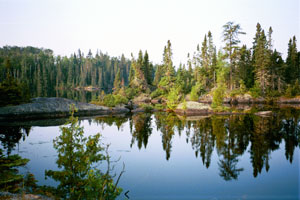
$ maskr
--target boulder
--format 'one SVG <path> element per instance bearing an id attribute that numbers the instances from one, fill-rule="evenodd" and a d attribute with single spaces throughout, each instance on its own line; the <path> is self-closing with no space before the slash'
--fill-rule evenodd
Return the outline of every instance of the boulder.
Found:
<path id="1" fill-rule="evenodd" d="M 204 95 L 200 97 L 198 102 L 203 103 L 207 103 L 205 104 L 210 103 L 208 104 L 212 103 L 212 101 L 213 97 L 210 95 Z"/>
<path id="2" fill-rule="evenodd" d="M 286 98 L 282 97 L 278 99 L 277 102 L 279 104 L 300 104 L 300 99 L 299 97 L 291 98 Z"/>
<path id="3" fill-rule="evenodd" d="M 149 95 L 144 93 L 143 93 L 137 97 L 134 98 L 133 101 L 134 104 L 149 103 L 151 103 L 151 99 Z"/>
<path id="4" fill-rule="evenodd" d="M 188 102 L 179 104 L 175 110 L 176 113 L 180 115 L 194 116 L 201 115 L 207 115 L 212 113 L 213 112 L 211 107 L 209 105 L 192 101 L 186 101 Z"/>
<path id="5" fill-rule="evenodd" d="M 245 95 L 238 95 L 232 98 L 231 103 L 232 104 L 236 105 L 239 104 L 251 104 L 252 100 L 253 99 L 251 95 L 247 94 L 243 94 Z"/>
<path id="6" fill-rule="evenodd" d="M 256 113 L 254 114 L 256 115 L 265 117 L 263 116 L 271 116 L 273 114 L 272 111 L 261 111 Z"/>
<path id="7" fill-rule="evenodd" d="M 58 98 L 54 97 L 48 98 L 40 97 L 38 98 L 34 98 L 31 103 L 23 104 L 15 106 L 9 106 L 0 108 L 0 119 L 38 119 L 47 118 L 66 117 L 70 115 L 70 106 L 73 105 L 77 108 L 77 112 L 73 115 L 79 116 L 104 115 L 111 114 L 115 114 L 128 113 L 129 109 L 122 107 L 110 108 L 103 106 L 85 103 L 63 98 Z"/>

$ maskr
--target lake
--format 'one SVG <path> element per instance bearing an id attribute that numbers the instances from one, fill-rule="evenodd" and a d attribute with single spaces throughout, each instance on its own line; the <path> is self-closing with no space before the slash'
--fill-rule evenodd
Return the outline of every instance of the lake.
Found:
<path id="1" fill-rule="evenodd" d="M 191 199 L 299 199 L 299 153 L 300 131 L 300 111 L 291 108 L 273 110 L 273 116 L 265 117 L 250 114 L 246 115 L 233 115 L 183 118 L 171 113 L 140 113 L 130 116 L 116 116 L 81 118 L 79 120 L 80 125 L 84 127 L 85 137 L 100 132 L 102 136 L 102 143 L 110 144 L 109 153 L 113 160 L 117 160 L 114 171 L 118 174 L 122 169 L 123 162 L 125 166 L 125 172 L 120 179 L 119 186 L 123 188 L 123 192 L 118 199 L 127 199 L 124 194 L 126 191 L 130 199 L 183 199 L 187 200 Z M 30 160 L 26 166 L 19 169 L 23 173 L 29 172 L 34 174 L 40 185 L 56 186 L 58 183 L 49 178 L 45 179 L 45 170 L 57 170 L 57 153 L 53 146 L 53 139 L 60 135 L 59 126 L 65 123 L 66 119 L 5 123 L 0 123 L 0 134 L 1 146 L 8 152 L 19 155 Z"/>

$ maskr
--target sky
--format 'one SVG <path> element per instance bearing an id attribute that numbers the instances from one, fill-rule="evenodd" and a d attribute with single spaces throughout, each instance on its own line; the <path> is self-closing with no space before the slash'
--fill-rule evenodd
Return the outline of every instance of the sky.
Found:
<path id="1" fill-rule="evenodd" d="M 167 40 L 171 41 L 173 53 L 173 62 L 177 66 L 181 63 L 186 63 L 188 53 L 193 53 L 196 49 L 197 44 L 201 44 L 206 33 L 211 30 L 215 44 L 218 49 L 225 45 L 222 41 L 222 26 L 229 21 L 240 24 L 246 35 L 240 36 L 241 42 L 251 48 L 258 21 L 266 33 L 271 25 L 273 30 L 274 47 L 286 57 L 288 40 L 295 35 L 298 39 L 297 46 L 300 51 L 300 0 L 0 0 L 0 46 L 30 46 L 53 49 L 55 55 L 69 56 L 80 48 L 85 54 L 91 49 L 94 54 L 99 50 L 112 56 L 120 56 L 124 54 L 127 58 L 131 58 L 131 52 L 136 58 L 139 50 L 148 51 L 150 60 L 158 64 L 162 62 L 163 47 L 167 44 Z"/>

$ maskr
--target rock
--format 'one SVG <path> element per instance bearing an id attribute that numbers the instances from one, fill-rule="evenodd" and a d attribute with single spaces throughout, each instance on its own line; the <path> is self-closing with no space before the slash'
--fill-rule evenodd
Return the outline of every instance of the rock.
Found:
<path id="1" fill-rule="evenodd" d="M 223 99 L 223 103 L 226 104 L 230 104 L 232 100 L 230 97 L 226 97 L 224 98 Z"/>
<path id="2" fill-rule="evenodd" d="M 185 116 L 177 115 L 177 116 L 180 120 L 191 121 L 197 121 L 211 117 L 210 115 L 200 116 Z"/>
<path id="3" fill-rule="evenodd" d="M 300 104 L 300 98 L 294 97 L 296 98 L 286 98 L 282 97 L 278 99 L 277 102 L 279 104 Z"/>
<path id="4" fill-rule="evenodd" d="M 262 116 L 271 116 L 273 114 L 272 111 L 261 111 L 256 113 L 255 114 L 255 115 Z"/>
<path id="5" fill-rule="evenodd" d="M 252 98 L 252 103 L 255 104 L 265 104 L 266 102 L 265 98 L 261 97 L 253 99 Z"/>
<path id="6" fill-rule="evenodd" d="M 142 94 L 137 97 L 136 96 L 133 100 L 133 103 L 137 104 L 146 103 L 150 103 L 151 101 L 151 99 L 149 95 L 144 93 L 142 93 Z"/>
<path id="7" fill-rule="evenodd" d="M 245 95 L 238 95 L 232 98 L 231 103 L 231 104 L 235 105 L 240 104 L 251 104 L 252 100 L 253 99 L 251 95 L 247 94 L 243 94 Z"/>
<path id="8" fill-rule="evenodd" d="M 131 111 L 132 113 L 145 112 L 145 109 L 143 108 L 137 108 Z"/>
<path id="9" fill-rule="evenodd" d="M 199 115 L 207 115 L 212 113 L 213 112 L 211 107 L 210 106 L 205 104 L 192 101 L 187 101 L 185 106 L 184 103 L 179 104 L 175 110 L 176 113 L 180 115 L 194 116 Z M 185 107 L 187 108 L 184 108 Z"/>
<path id="10" fill-rule="evenodd" d="M 151 102 L 153 104 L 160 104 L 162 102 L 161 99 L 152 99 Z"/>
<path id="11" fill-rule="evenodd" d="M 210 103 L 208 104 L 212 103 L 212 101 L 213 97 L 210 95 L 205 95 L 200 97 L 198 102 L 203 103 L 207 103 L 205 104 Z"/>
<path id="12" fill-rule="evenodd" d="M 47 118 L 66 117 L 70 115 L 70 107 L 73 103 L 77 109 L 75 113 L 76 116 L 105 115 L 110 114 L 118 114 L 130 112 L 128 108 L 122 107 L 110 108 L 102 106 L 91 104 L 79 102 L 73 100 L 62 98 L 54 98 L 56 97 L 48 98 L 41 97 L 32 99 L 32 103 L 22 104 L 21 105 L 4 107 L 0 108 L 0 119 L 38 119 Z"/>

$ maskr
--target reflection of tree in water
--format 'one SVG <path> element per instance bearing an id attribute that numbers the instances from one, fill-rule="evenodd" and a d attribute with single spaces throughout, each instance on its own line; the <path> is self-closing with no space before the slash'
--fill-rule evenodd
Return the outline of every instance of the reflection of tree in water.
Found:
<path id="1" fill-rule="evenodd" d="M 182 123 L 174 113 L 156 113 L 155 116 L 157 129 L 161 131 L 162 135 L 162 140 L 163 148 L 166 152 L 166 160 L 169 160 L 172 146 L 172 138 L 175 133 L 175 127 L 177 127 L 177 130 L 182 130 L 183 126 Z"/>
<path id="2" fill-rule="evenodd" d="M 238 139 L 242 138 L 236 135 L 241 133 L 235 130 L 239 130 L 239 124 L 234 123 L 242 119 L 235 120 L 236 116 L 231 116 L 227 117 L 212 117 L 212 121 L 214 131 L 213 132 L 216 136 L 217 151 L 220 158 L 218 165 L 220 170 L 220 176 L 224 178 L 227 182 L 229 180 L 236 179 L 241 171 L 243 171 L 243 168 L 237 168 L 238 160 L 238 156 L 243 155 L 238 153 L 244 151 L 239 149 L 239 145 L 240 141 Z"/>
<path id="3" fill-rule="evenodd" d="M 22 138 L 23 142 L 27 136 L 28 137 L 31 127 L 29 126 L 26 127 L 22 126 L 0 126 L 0 140 L 5 151 L 6 150 L 8 155 L 9 154 L 10 154 L 13 149 L 14 149 L 16 145 Z"/>
<path id="4" fill-rule="evenodd" d="M 293 160 L 293 156 L 294 152 L 296 146 L 297 147 L 300 141 L 300 129 L 299 112 L 300 111 L 296 110 L 287 109 L 284 113 L 284 120 L 282 120 L 282 126 L 280 130 L 280 132 L 285 142 L 285 153 L 286 159 L 290 161 L 291 164 Z"/>
<path id="5" fill-rule="evenodd" d="M 200 155 L 203 163 L 208 169 L 213 151 L 215 145 L 220 159 L 218 164 L 220 171 L 220 176 L 227 180 L 237 179 L 243 168 L 238 167 L 239 157 L 245 153 L 250 143 L 250 157 L 253 168 L 253 174 L 255 178 L 265 166 L 267 172 L 270 167 L 269 162 L 271 152 L 279 148 L 281 141 L 285 140 L 285 153 L 288 160 L 292 163 L 294 150 L 298 146 L 300 135 L 299 117 L 300 111 L 287 109 L 281 110 L 270 117 L 262 117 L 254 115 L 241 115 L 219 116 L 214 116 L 193 121 L 180 120 L 171 113 L 155 113 L 157 128 L 162 132 L 162 137 L 163 147 L 166 152 L 166 159 L 170 159 L 170 153 L 172 145 L 172 138 L 177 128 L 180 132 L 185 125 L 186 131 L 187 142 L 190 141 L 196 156 Z"/>
<path id="6" fill-rule="evenodd" d="M 276 122 L 276 118 L 272 117 L 264 117 L 254 116 L 253 119 L 253 125 L 254 129 L 251 135 L 251 146 L 250 151 L 251 157 L 250 157 L 253 167 L 253 174 L 255 178 L 259 172 L 260 174 L 262 169 L 265 166 L 266 171 L 268 171 L 270 167 L 269 163 L 270 155 L 271 151 L 273 151 L 279 148 L 280 142 L 280 136 L 278 127 Z"/>
<path id="7" fill-rule="evenodd" d="M 132 138 L 130 146 L 132 147 L 136 140 L 137 142 L 138 147 L 140 150 L 143 144 L 144 144 L 145 149 L 147 147 L 148 139 L 152 132 L 151 123 L 151 114 L 149 113 L 139 113 L 137 114 L 132 116 L 132 122 L 134 126 L 134 130 L 131 129 Z"/>
<path id="8" fill-rule="evenodd" d="M 121 116 L 109 116 L 97 117 L 93 119 L 93 122 L 100 125 L 105 126 L 116 126 L 118 127 L 118 131 L 122 126 L 122 125 L 128 121 L 128 117 L 120 115 Z"/>
<path id="9" fill-rule="evenodd" d="M 208 168 L 210 164 L 211 159 L 211 155 L 213 151 L 214 147 L 214 143 L 215 139 L 213 134 L 212 133 L 212 129 L 211 118 L 205 118 L 194 122 L 193 125 L 194 133 L 190 138 L 193 150 L 195 150 L 195 154 L 197 158 L 199 153 L 199 151 L 202 159 L 203 164 Z"/>

